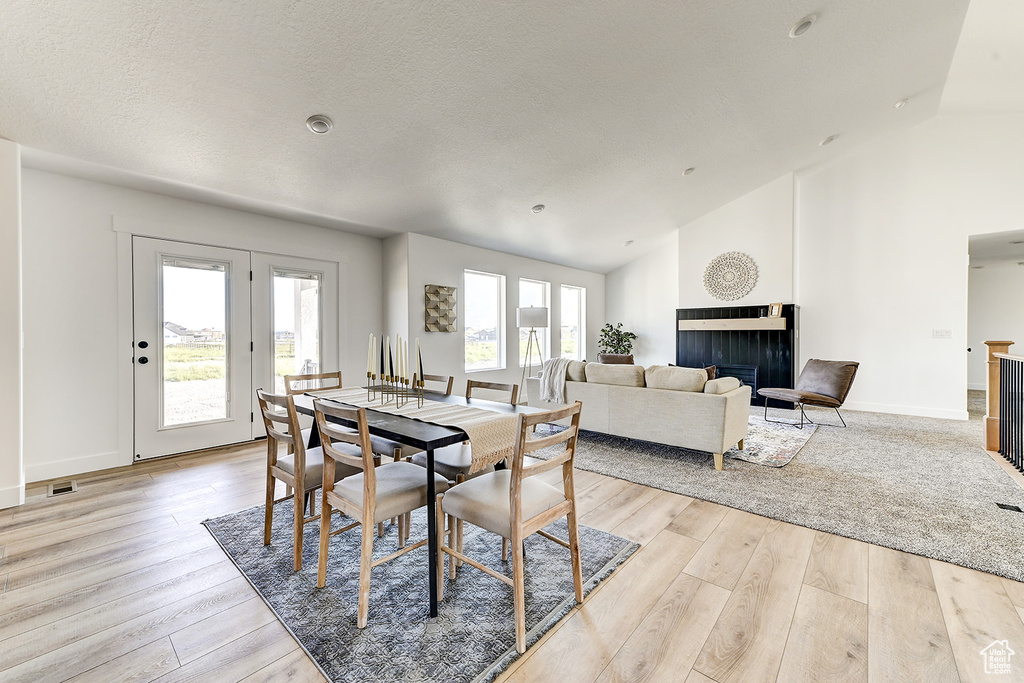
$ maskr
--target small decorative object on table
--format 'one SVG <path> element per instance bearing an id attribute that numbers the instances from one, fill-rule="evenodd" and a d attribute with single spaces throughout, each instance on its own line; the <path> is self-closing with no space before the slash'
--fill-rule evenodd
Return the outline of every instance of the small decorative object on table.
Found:
<path id="1" fill-rule="evenodd" d="M 413 364 L 418 365 L 418 374 L 414 373 L 410 374 L 410 356 L 408 342 L 397 335 L 394 355 L 392 351 L 390 336 L 383 335 L 380 339 L 380 353 L 378 361 L 374 334 L 370 334 L 367 367 L 367 401 L 375 400 L 379 391 L 382 406 L 394 400 L 399 407 L 415 397 L 418 406 L 422 408 L 424 385 L 422 379 L 422 358 L 417 337 Z"/>
<path id="2" fill-rule="evenodd" d="M 621 322 L 614 326 L 608 322 L 601 330 L 598 342 L 601 353 L 598 356 L 598 363 L 609 363 L 632 364 L 633 360 L 631 353 L 633 340 L 637 339 L 637 335 L 629 331 L 623 331 Z"/>

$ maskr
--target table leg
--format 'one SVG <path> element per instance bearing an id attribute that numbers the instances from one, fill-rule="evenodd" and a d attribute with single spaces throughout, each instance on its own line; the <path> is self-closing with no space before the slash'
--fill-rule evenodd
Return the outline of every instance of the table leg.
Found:
<path id="1" fill-rule="evenodd" d="M 428 562 L 430 617 L 436 619 L 438 612 L 437 556 L 438 554 L 437 539 L 436 499 L 434 476 L 434 450 L 429 448 L 426 452 L 427 491 L 427 522 L 428 528 L 427 533 L 429 558 Z"/>

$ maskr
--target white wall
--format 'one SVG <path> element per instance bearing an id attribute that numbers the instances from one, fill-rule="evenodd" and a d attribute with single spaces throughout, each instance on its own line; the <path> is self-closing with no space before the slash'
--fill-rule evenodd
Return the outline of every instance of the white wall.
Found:
<path id="1" fill-rule="evenodd" d="M 987 389 L 987 348 L 983 342 L 999 340 L 1016 342 L 1009 352 L 1017 355 L 1024 346 L 1024 269 L 1015 262 L 1004 264 L 985 265 L 982 269 L 970 269 L 968 279 L 968 345 L 973 350 L 968 355 L 968 388 L 982 390 Z"/>
<path id="2" fill-rule="evenodd" d="M 667 364 L 675 362 L 675 319 L 679 293 L 679 230 L 673 232 L 653 250 L 606 276 L 606 315 L 609 323 L 623 322 L 623 327 L 637 334 L 633 349 L 635 363 L 642 365 Z"/>
<path id="3" fill-rule="evenodd" d="M 130 309 L 130 273 L 125 277 L 127 233 L 339 262 L 339 358 L 333 360 L 348 378 L 365 374 L 366 335 L 381 328 L 381 241 L 340 232 L 25 168 L 22 193 L 23 221 L 25 365 L 24 425 L 26 478 L 31 481 L 128 464 L 132 461 Z M 61 405 L 60 425 L 53 424 L 54 402 Z"/>
<path id="4" fill-rule="evenodd" d="M 968 235 L 1021 229 L 1024 212 L 1024 116 L 1008 115 L 941 115 L 900 134 L 862 146 L 828 168 L 798 176 L 798 301 L 802 308 L 802 357 L 859 360 L 862 365 L 847 404 L 850 408 L 966 419 Z M 933 329 L 952 329 L 952 339 L 933 339 Z"/>
<path id="5" fill-rule="evenodd" d="M 793 301 L 793 211 L 794 175 L 788 174 L 680 228 L 678 240 L 678 302 L 680 308 L 764 304 Z M 721 301 L 711 296 L 703 286 L 704 271 L 709 262 L 718 255 L 732 251 L 742 252 L 753 258 L 758 267 L 758 280 L 753 290 L 746 296 L 735 301 Z"/>
<path id="6" fill-rule="evenodd" d="M 0 374 L 4 379 L 4 390 L 0 394 L 0 431 L 3 435 L 4 446 L 0 450 L 0 509 L 24 503 L 23 432 L 23 332 L 21 244 L 22 240 L 20 146 L 0 138 L 0 328 L 4 329 L 0 337 Z"/>
<path id="7" fill-rule="evenodd" d="M 544 281 L 551 283 L 550 328 L 551 349 L 557 351 L 559 342 L 560 316 L 560 286 L 564 284 L 586 287 L 586 353 L 588 358 L 596 360 L 598 331 L 605 322 L 605 275 L 410 233 L 408 237 L 409 262 L 407 291 L 409 304 L 408 327 L 410 338 L 420 338 L 425 372 L 429 374 L 450 374 L 456 377 L 455 390 L 461 394 L 467 377 L 487 381 L 519 383 L 522 371 L 518 363 L 518 330 L 515 326 L 518 303 L 518 281 L 520 277 Z M 505 330 L 506 335 L 505 370 L 477 371 L 467 374 L 464 369 L 464 320 L 461 307 L 464 293 L 463 275 L 466 268 L 503 275 L 506 279 Z M 453 333 L 425 332 L 423 288 L 427 283 L 458 287 L 459 314 L 457 331 Z M 544 359 L 551 358 L 551 351 L 545 350 Z"/>

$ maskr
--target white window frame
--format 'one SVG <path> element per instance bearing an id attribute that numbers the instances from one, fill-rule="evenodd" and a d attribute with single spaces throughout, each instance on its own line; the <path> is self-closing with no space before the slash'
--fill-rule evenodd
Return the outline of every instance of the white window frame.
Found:
<path id="1" fill-rule="evenodd" d="M 522 283 L 538 284 L 543 286 L 543 302 L 540 306 L 548 308 L 547 327 L 537 329 L 537 334 L 540 345 L 540 350 L 539 355 L 542 363 L 545 359 L 550 359 L 550 350 L 551 304 L 551 282 L 521 277 L 519 280 L 519 296 L 518 307 L 521 308 L 525 307 L 522 298 Z M 519 355 L 518 362 L 520 368 L 526 367 L 526 359 Z M 518 354 L 519 331 L 517 328 L 515 337 L 517 341 L 517 356 Z"/>
<path id="2" fill-rule="evenodd" d="M 463 280 L 463 329 L 463 355 L 464 369 L 465 373 L 490 372 L 498 370 L 504 370 L 506 366 L 505 355 L 506 344 L 505 317 L 505 275 L 471 269 L 465 269 Z M 469 368 L 466 363 L 466 332 L 469 327 L 468 323 L 469 317 L 466 279 L 466 275 L 482 276 L 495 278 L 497 282 L 497 294 L 496 309 L 497 313 L 496 326 L 496 338 L 497 348 L 496 365 L 485 367 Z"/>
<path id="3" fill-rule="evenodd" d="M 558 348 L 560 357 L 572 357 L 563 355 L 562 346 L 562 328 L 566 326 L 567 321 L 561 318 L 561 314 L 563 310 L 563 303 L 567 290 L 575 292 L 579 302 L 578 313 L 577 328 L 578 332 L 576 360 L 582 360 L 586 358 L 586 287 L 562 284 L 560 287 L 560 296 L 559 305 L 560 311 L 559 344 Z"/>

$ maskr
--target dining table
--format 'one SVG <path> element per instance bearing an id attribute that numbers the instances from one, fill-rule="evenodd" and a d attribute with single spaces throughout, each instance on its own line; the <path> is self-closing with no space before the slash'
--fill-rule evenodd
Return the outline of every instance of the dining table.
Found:
<path id="1" fill-rule="evenodd" d="M 431 618 L 436 618 L 438 613 L 438 591 L 437 572 L 438 552 L 437 541 L 436 502 L 434 453 L 436 449 L 466 441 L 469 437 L 462 429 L 422 421 L 409 416 L 399 415 L 367 408 L 366 413 L 368 431 L 373 435 L 425 451 L 426 457 L 428 558 L 429 612 Z M 423 400 L 478 408 L 506 415 L 530 414 L 544 411 L 539 408 L 492 401 L 475 397 L 469 398 L 428 391 L 423 391 Z M 314 398 L 331 401 L 330 397 L 317 397 L 315 392 L 294 395 L 296 411 L 309 416 L 314 416 L 313 403 Z M 320 445 L 318 429 L 312 429 L 308 447 L 313 448 Z M 356 427 L 354 421 L 329 416 L 328 419 L 348 427 Z"/>

